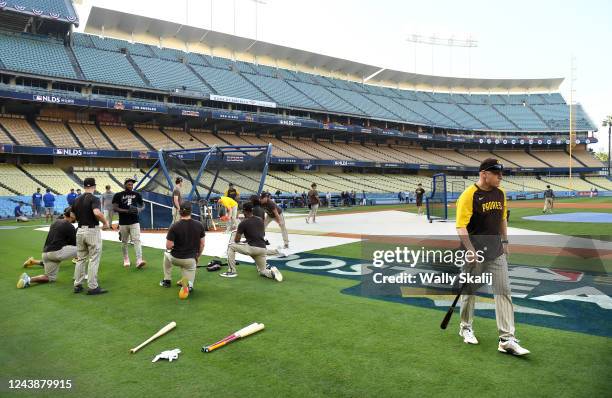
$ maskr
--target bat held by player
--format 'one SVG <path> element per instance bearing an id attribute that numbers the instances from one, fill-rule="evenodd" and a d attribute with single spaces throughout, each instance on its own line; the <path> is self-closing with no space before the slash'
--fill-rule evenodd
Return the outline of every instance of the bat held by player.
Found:
<path id="1" fill-rule="evenodd" d="M 254 323 L 239 330 L 219 341 L 213 344 L 206 346 L 202 346 L 202 352 L 211 352 L 217 349 L 238 339 L 248 336 L 264 329 L 264 324 L 260 323 Z"/>
<path id="2" fill-rule="evenodd" d="M 176 327 L 176 323 L 177 322 L 173 321 L 163 327 L 156 333 L 148 339 L 136 347 L 130 349 L 130 353 L 135 353 L 143 347 L 159 337 L 160 337 L 172 330 Z"/>

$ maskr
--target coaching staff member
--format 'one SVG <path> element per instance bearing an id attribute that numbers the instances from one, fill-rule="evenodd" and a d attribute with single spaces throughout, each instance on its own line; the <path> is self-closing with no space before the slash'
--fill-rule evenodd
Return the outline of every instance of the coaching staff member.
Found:
<path id="1" fill-rule="evenodd" d="M 84 183 L 84 193 L 76 198 L 74 205 L 72 207 L 72 213 L 78 223 L 76 238 L 77 250 L 77 260 L 75 271 L 74 292 L 79 293 L 84 290 L 82 284 L 85 277 L 85 262 L 87 258 L 89 259 L 87 280 L 88 284 L 87 295 L 96 295 L 106 293 L 108 291 L 99 287 L 97 277 L 102 249 L 102 244 L 101 233 L 98 222 L 102 222 L 104 229 L 108 229 L 109 225 L 102 212 L 100 199 L 94 195 L 96 183 L 94 178 L 85 178 Z"/>
<path id="2" fill-rule="evenodd" d="M 164 279 L 160 282 L 160 286 L 167 288 L 171 288 L 172 265 L 177 266 L 181 268 L 183 281 L 187 280 L 188 286 L 182 286 L 182 289 L 188 289 L 187 295 L 192 292 L 196 273 L 196 267 L 205 245 L 205 229 L 201 222 L 191 219 L 192 207 L 190 202 L 185 201 L 181 203 L 179 208 L 180 220 L 170 226 L 166 238 L 166 247 L 167 251 L 164 254 L 163 267 Z"/>
<path id="3" fill-rule="evenodd" d="M 507 258 L 507 204 L 505 192 L 499 188 L 502 178 L 503 165 L 496 158 L 488 158 L 483 161 L 479 168 L 479 179 L 477 183 L 469 187 L 462 193 L 457 202 L 456 229 L 464 249 L 470 251 L 483 250 L 484 262 L 477 264 L 471 264 L 464 270 L 471 273 L 490 272 L 492 275 L 497 325 L 499 337 L 498 351 L 518 355 L 530 354 L 528 350 L 520 346 L 515 336 L 514 314 L 509 281 Z M 475 294 L 464 294 L 461 298 L 461 321 L 459 334 L 463 337 L 465 343 L 472 344 L 478 344 L 472 326 L 475 301 Z"/>

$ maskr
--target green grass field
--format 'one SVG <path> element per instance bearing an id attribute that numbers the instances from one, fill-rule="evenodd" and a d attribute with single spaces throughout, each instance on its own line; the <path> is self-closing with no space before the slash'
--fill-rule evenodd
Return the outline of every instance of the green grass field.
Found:
<path id="1" fill-rule="evenodd" d="M 59 396 L 62 392 L 10 393 L 5 389 L 6 379 L 71 379 L 75 389 L 65 395 L 82 397 L 205 396 L 231 397 L 256 396 L 338 396 L 355 397 L 378 396 L 483 396 L 593 397 L 609 395 L 609 377 L 612 366 L 612 339 L 518 323 L 517 335 L 533 353 L 524 359 L 497 353 L 495 320 L 477 317 L 475 328 L 481 344 L 477 346 L 464 345 L 457 333 L 458 318 L 455 314 L 448 331 L 441 331 L 438 326 L 444 312 L 344 294 L 340 291 L 355 285 L 356 281 L 282 270 L 286 281 L 279 283 L 257 276 L 254 266 L 239 265 L 240 278 L 225 279 L 199 269 L 194 293 L 187 301 L 177 299 L 178 288 L 160 288 L 162 250 L 143 249 L 149 264 L 144 270 L 122 269 L 119 243 L 105 241 L 99 277 L 101 286 L 110 290 L 109 294 L 93 297 L 72 294 L 72 263 L 62 263 L 58 283 L 17 290 L 15 284 L 22 270 L 21 264 L 30 254 L 38 257 L 46 234 L 21 225 L 18 229 L 0 231 L 0 300 L 4 309 L 0 322 L 2 341 L 0 356 L 3 396 Z M 511 226 L 567 234 L 612 235 L 611 224 L 584 224 L 547 223 L 519 220 L 523 215 L 540 214 L 540 209 L 517 209 L 512 212 Z M 265 323 L 266 330 L 209 354 L 200 353 L 201 346 L 219 340 L 231 332 L 255 321 Z M 127 352 L 173 319 L 178 328 L 133 355 Z M 181 348 L 179 361 L 150 363 L 160 351 Z M 320 254 L 354 257 L 354 244 L 316 251 Z M 380 210 L 399 206 L 382 206 L 349 210 Z M 2 222 L 1 226 L 11 226 L 15 222 Z M 37 267 L 30 274 L 41 272 Z"/>

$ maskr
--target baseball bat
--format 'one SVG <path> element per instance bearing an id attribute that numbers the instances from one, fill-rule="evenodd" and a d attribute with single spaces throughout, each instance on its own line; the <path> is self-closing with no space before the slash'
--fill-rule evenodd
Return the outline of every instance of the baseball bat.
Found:
<path id="1" fill-rule="evenodd" d="M 440 328 L 444 330 L 446 329 L 454 312 L 454 310 L 465 286 L 465 284 L 463 284 L 460 289 L 454 300 L 444 317 L 440 325 Z"/>
<path id="2" fill-rule="evenodd" d="M 258 323 L 254 323 L 239 330 L 219 341 L 213 344 L 206 346 L 202 346 L 202 352 L 211 352 L 225 345 L 230 343 L 235 340 L 246 337 L 259 331 L 264 329 L 264 324 Z"/>
<path id="3" fill-rule="evenodd" d="M 130 353 L 135 353 L 140 349 L 152 341 L 163 335 L 167 333 L 176 327 L 176 323 L 177 322 L 173 321 L 163 327 L 156 333 L 148 339 L 136 347 L 131 349 L 130 348 Z"/>

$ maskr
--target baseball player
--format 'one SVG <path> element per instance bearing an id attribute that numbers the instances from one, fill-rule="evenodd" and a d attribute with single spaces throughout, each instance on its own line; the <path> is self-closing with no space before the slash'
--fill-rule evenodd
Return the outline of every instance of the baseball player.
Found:
<path id="1" fill-rule="evenodd" d="M 239 202 L 240 198 L 240 192 L 236 189 L 235 188 L 233 183 L 229 183 L 228 189 L 225 191 L 225 195 L 223 195 L 229 197 L 232 199 L 237 202 Z"/>
<path id="2" fill-rule="evenodd" d="M 33 218 L 42 216 L 42 198 L 41 189 L 37 188 L 36 192 L 32 195 L 31 207 L 32 207 L 33 212 L 32 216 Z"/>
<path id="3" fill-rule="evenodd" d="M 425 195 L 425 191 L 422 187 L 422 185 L 423 184 L 419 183 L 416 190 L 415 191 L 416 204 L 417 210 L 418 215 L 422 215 L 423 209 L 422 205 L 423 199 L 424 193 Z"/>
<path id="4" fill-rule="evenodd" d="M 310 211 L 306 219 L 306 223 L 310 223 L 309 222 L 312 217 L 312 222 L 316 224 L 316 216 L 317 212 L 320 202 L 319 194 L 316 188 L 317 188 L 316 182 L 311 184 L 311 189 L 308 193 L 308 199 L 310 207 Z"/>
<path id="5" fill-rule="evenodd" d="M 554 202 L 554 198 L 555 196 L 553 191 L 550 187 L 550 184 L 545 187 L 547 188 L 544 192 L 544 204 L 543 213 L 552 213 Z"/>
<path id="6" fill-rule="evenodd" d="M 237 224 L 238 204 L 235 200 L 228 196 L 221 196 L 218 201 L 219 205 L 225 207 L 227 211 L 227 215 L 229 219 L 226 226 L 226 233 L 231 233 L 235 229 Z"/>
<path id="7" fill-rule="evenodd" d="M 53 221 L 54 210 L 55 196 L 51 193 L 51 189 L 47 187 L 45 195 L 43 195 L 43 202 L 45 210 L 45 222 L 48 222 Z"/>
<path id="8" fill-rule="evenodd" d="M 196 274 L 196 268 L 205 245 L 205 230 L 203 224 L 191 218 L 192 207 L 190 202 L 185 201 L 180 204 L 179 210 L 180 220 L 170 226 L 166 238 L 166 252 L 164 253 L 163 268 L 164 279 L 160 282 L 160 286 L 167 288 L 171 288 L 172 265 L 180 267 L 184 281 L 187 281 L 187 285 L 182 284 L 181 289 L 184 289 L 187 297 L 193 290 L 193 286 Z"/>
<path id="9" fill-rule="evenodd" d="M 105 217 L 112 229 L 113 227 L 114 208 L 113 204 L 114 194 L 111 190 L 111 186 L 106 184 L 105 191 L 101 196 L 101 205 L 104 212 Z"/>
<path id="10" fill-rule="evenodd" d="M 180 214 L 179 209 L 182 202 L 182 195 L 181 190 L 183 181 L 182 177 L 177 177 L 175 180 L 175 187 L 172 194 L 173 209 L 172 210 L 173 223 L 180 220 Z"/>
<path id="11" fill-rule="evenodd" d="M 69 206 L 75 205 L 74 204 L 74 203 L 78 195 L 75 192 L 74 188 L 71 188 L 69 193 L 66 195 L 66 199 Z"/>
<path id="12" fill-rule="evenodd" d="M 18 222 L 25 222 L 29 221 L 25 214 L 21 208 L 21 207 L 25 205 L 24 202 L 20 202 L 15 206 L 14 211 L 15 220 Z"/>
<path id="13" fill-rule="evenodd" d="M 35 283 L 41 284 L 55 281 L 59 270 L 60 262 L 77 257 L 76 236 L 76 230 L 72 224 L 75 220 L 71 211 L 71 207 L 68 207 L 64 210 L 63 217 L 55 221 L 50 227 L 43 249 L 42 260 L 36 260 L 31 257 L 24 263 L 24 267 L 27 268 L 33 265 L 42 265 L 44 268 L 44 274 L 32 277 L 23 272 L 17 283 L 17 288 L 26 288 Z"/>
<path id="14" fill-rule="evenodd" d="M 266 255 L 280 255 L 284 256 L 285 254 L 279 250 L 266 248 L 265 231 L 264 221 L 260 218 L 253 215 L 253 204 L 248 202 L 243 205 L 244 220 L 239 224 L 233 240 L 228 247 L 228 271 L 220 274 L 223 277 L 232 278 L 237 276 L 235 254 L 238 253 L 249 255 L 255 262 L 259 274 L 268 278 L 281 282 L 283 277 L 279 270 L 273 266 L 268 266 L 266 260 Z M 247 243 L 241 243 L 241 239 L 244 234 Z"/>
<path id="15" fill-rule="evenodd" d="M 288 234 L 285 223 L 284 217 L 282 213 L 282 209 L 273 201 L 269 192 L 262 192 L 260 199 L 261 203 L 267 215 L 264 224 L 266 229 L 270 222 L 274 220 L 280 227 L 284 243 L 284 248 L 287 249 L 289 248 L 289 241 Z"/>
<path id="16" fill-rule="evenodd" d="M 137 182 L 131 177 L 127 177 L 124 182 L 124 191 L 114 194 L 112 199 L 113 211 L 119 213 L 119 231 L 122 244 L 123 266 L 129 268 L 131 264 L 128 249 L 128 242 L 131 240 L 134 245 L 136 256 L 136 266 L 139 270 L 147 264 L 143 257 L 140 236 L 139 214 L 144 208 L 144 204 L 141 194 L 133 190 L 134 183 Z M 107 189 L 107 192 L 111 191 Z"/>
<path id="17" fill-rule="evenodd" d="M 475 253 L 478 249 L 483 254 L 484 262 L 466 265 L 463 271 L 471 274 L 488 272 L 492 274 L 497 325 L 499 337 L 498 351 L 519 356 L 529 354 L 528 350 L 520 346 L 515 336 L 514 314 L 509 281 L 507 258 L 508 251 L 507 222 L 507 202 L 505 192 L 499 188 L 502 178 L 503 165 L 497 159 L 489 158 L 481 162 L 478 182 L 470 186 L 462 193 L 457 202 L 456 227 L 463 249 Z M 473 293 L 477 287 L 468 286 L 467 294 L 461 295 L 461 321 L 459 334 L 467 344 L 478 344 L 472 327 L 475 299 Z"/>
<path id="18" fill-rule="evenodd" d="M 74 217 L 78 223 L 78 227 L 76 235 L 77 253 L 77 261 L 75 269 L 74 293 L 79 293 L 83 291 L 82 283 L 85 278 L 85 263 L 88 258 L 89 262 L 87 268 L 88 295 L 97 295 L 107 293 L 107 290 L 100 288 L 97 277 L 102 249 L 102 245 L 101 232 L 99 226 L 100 221 L 103 225 L 103 229 L 108 229 L 109 225 L 102 212 L 100 200 L 94 195 L 96 183 L 94 178 L 84 178 L 84 193 L 77 197 L 73 206 L 71 217 Z"/>
<path id="19" fill-rule="evenodd" d="M 260 199 L 258 195 L 253 195 L 250 197 L 250 201 L 253 206 L 252 212 L 254 217 L 255 216 L 261 218 L 263 221 L 265 218 L 265 211 L 261 205 L 261 203 Z"/>

